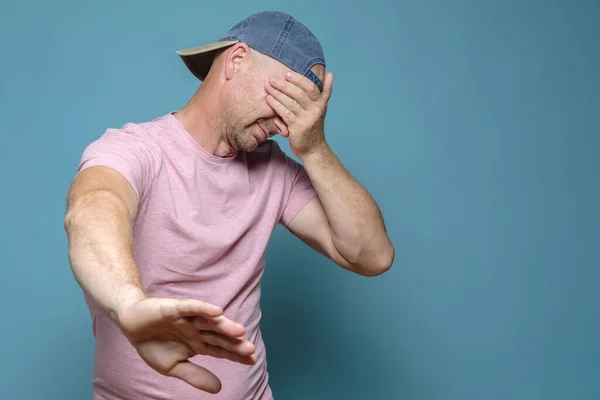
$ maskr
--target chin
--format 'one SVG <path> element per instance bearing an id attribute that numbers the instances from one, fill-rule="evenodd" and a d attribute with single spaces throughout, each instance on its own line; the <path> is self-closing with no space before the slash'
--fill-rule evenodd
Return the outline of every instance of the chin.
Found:
<path id="1" fill-rule="evenodd" d="M 247 152 L 251 152 L 258 146 L 261 144 L 254 136 L 250 134 L 240 135 L 242 137 L 238 137 L 233 141 L 235 145 L 235 149 Z"/>

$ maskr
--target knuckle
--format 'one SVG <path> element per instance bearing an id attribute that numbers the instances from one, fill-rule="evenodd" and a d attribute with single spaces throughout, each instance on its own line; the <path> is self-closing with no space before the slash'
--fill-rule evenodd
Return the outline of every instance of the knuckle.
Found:
<path id="1" fill-rule="evenodd" d="M 315 116 L 317 120 L 321 118 L 324 114 L 324 111 L 322 107 L 317 107 L 315 112 Z"/>

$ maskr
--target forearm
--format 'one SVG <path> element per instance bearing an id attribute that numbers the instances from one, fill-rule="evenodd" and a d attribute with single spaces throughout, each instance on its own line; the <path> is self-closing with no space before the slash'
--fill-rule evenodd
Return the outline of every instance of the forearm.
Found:
<path id="1" fill-rule="evenodd" d="M 130 217 L 126 207 L 111 192 L 97 192 L 92 195 L 85 195 L 72 206 L 65 219 L 65 227 L 69 241 L 69 259 L 74 276 L 81 287 L 112 320 L 118 323 L 117 317 L 119 310 L 125 306 L 145 298 L 138 270 L 133 258 L 132 247 L 132 235 Z"/>
<path id="2" fill-rule="evenodd" d="M 390 267 L 394 257 L 394 249 L 387 234 L 381 211 L 373 198 L 347 171 L 336 156 L 326 144 L 318 151 L 314 151 L 301 159 L 319 196 L 330 225 L 334 246 L 343 257 L 357 269 L 381 271 Z"/>

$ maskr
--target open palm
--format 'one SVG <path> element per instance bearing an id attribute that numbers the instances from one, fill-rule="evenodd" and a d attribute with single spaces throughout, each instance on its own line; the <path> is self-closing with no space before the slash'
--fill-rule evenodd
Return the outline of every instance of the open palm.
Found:
<path id="1" fill-rule="evenodd" d="M 242 338 L 246 329 L 241 325 L 226 318 L 219 307 L 193 299 L 147 298 L 131 305 L 121 311 L 119 315 L 119 324 L 121 329 L 135 348 L 140 356 L 151 368 L 164 375 L 178 378 L 199 389 L 215 394 L 221 390 L 221 382 L 211 371 L 189 361 L 189 358 L 199 354 L 226 359 L 244 364 L 251 365 L 256 362 L 254 345 Z"/>

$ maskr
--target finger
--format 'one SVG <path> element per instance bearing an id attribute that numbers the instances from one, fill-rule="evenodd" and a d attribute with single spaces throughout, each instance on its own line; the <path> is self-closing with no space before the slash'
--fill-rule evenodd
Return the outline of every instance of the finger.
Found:
<path id="1" fill-rule="evenodd" d="M 253 355 L 256 349 L 254 345 L 250 342 L 246 340 L 237 338 L 231 338 L 214 332 L 208 331 L 200 331 L 199 334 L 200 338 L 205 342 L 213 346 L 218 346 L 230 351 L 244 356 L 248 356 Z"/>
<path id="2" fill-rule="evenodd" d="M 287 108 L 280 102 L 272 96 L 268 94 L 267 98 L 267 102 L 272 109 L 281 117 L 284 122 L 288 127 L 296 122 L 298 118 L 294 113 Z"/>
<path id="3" fill-rule="evenodd" d="M 193 323 L 196 330 L 209 331 L 213 331 L 233 338 L 237 338 L 241 337 L 245 334 L 246 330 L 244 326 L 225 317 L 225 316 L 209 319 L 200 317 L 196 317 L 193 319 Z"/>
<path id="4" fill-rule="evenodd" d="M 280 134 L 284 137 L 289 137 L 289 131 L 283 120 L 279 117 L 274 117 L 273 122 L 278 129 Z"/>
<path id="5" fill-rule="evenodd" d="M 302 91 L 306 93 L 308 97 L 311 101 L 316 101 L 321 97 L 321 93 L 315 83 L 306 77 L 302 75 L 295 72 L 286 72 L 286 80 L 290 82 L 299 87 Z"/>
<path id="6" fill-rule="evenodd" d="M 266 87 L 267 93 L 275 98 L 289 110 L 294 113 L 297 117 L 301 117 L 302 113 L 306 111 L 297 101 L 285 93 L 276 88 L 268 83 L 267 82 Z"/>
<path id="7" fill-rule="evenodd" d="M 256 363 L 257 358 L 255 354 L 245 355 L 230 351 L 218 345 L 212 345 L 204 341 L 199 336 L 196 340 L 188 341 L 186 344 L 194 354 L 204 355 L 216 358 L 225 359 L 247 365 L 252 365 Z"/>
<path id="8" fill-rule="evenodd" d="M 247 365 L 254 365 L 257 360 L 256 355 L 253 354 L 248 356 L 241 355 L 227 350 L 219 346 L 215 346 L 208 344 L 205 347 L 204 354 L 216 358 L 225 359 L 242 364 Z"/>
<path id="9" fill-rule="evenodd" d="M 168 320 L 173 321 L 187 317 L 200 316 L 212 318 L 222 315 L 223 311 L 220 307 L 200 301 L 192 299 L 162 299 L 160 307 L 163 317 Z"/>
<path id="10" fill-rule="evenodd" d="M 184 299 L 178 301 L 177 306 L 178 311 L 180 312 L 182 316 L 194 316 L 200 314 L 207 317 L 218 317 L 223 314 L 223 310 L 221 307 L 194 299 Z"/>
<path id="11" fill-rule="evenodd" d="M 167 375 L 180 379 L 197 388 L 213 394 L 218 393 L 222 387 L 220 380 L 209 370 L 189 361 L 181 361 L 172 368 Z"/>
<path id="12" fill-rule="evenodd" d="M 306 91 L 302 88 L 290 81 L 277 78 L 271 78 L 270 82 L 266 85 L 283 93 L 296 102 L 299 106 L 305 110 L 310 110 L 314 106 L 313 102 Z"/>
<path id="13" fill-rule="evenodd" d="M 331 96 L 334 77 L 332 72 L 328 72 L 325 77 L 324 79 L 323 88 L 321 95 L 326 102 L 328 102 Z"/>
<path id="14" fill-rule="evenodd" d="M 171 325 L 176 328 L 175 334 L 180 333 L 177 335 L 180 339 L 187 340 L 195 340 L 198 334 L 198 331 L 190 320 L 186 318 L 187 319 L 179 319 L 171 322 Z"/>

